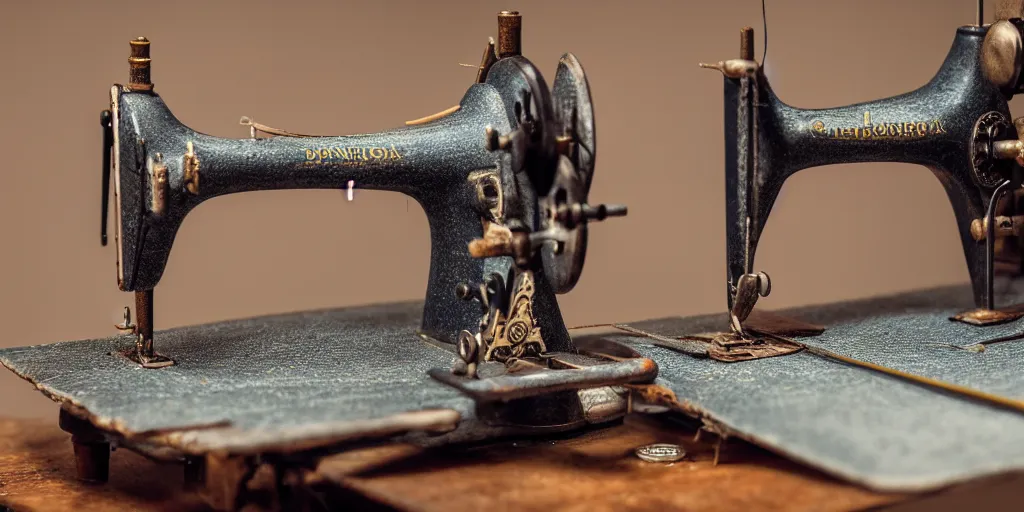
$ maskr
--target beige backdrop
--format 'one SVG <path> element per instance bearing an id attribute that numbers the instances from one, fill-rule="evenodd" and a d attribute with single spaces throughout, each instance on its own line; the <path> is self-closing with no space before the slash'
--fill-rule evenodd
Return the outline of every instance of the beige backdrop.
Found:
<path id="1" fill-rule="evenodd" d="M 341 134 L 389 128 L 456 104 L 475 76 L 459 62 L 476 64 L 501 8 L 523 12 L 524 53 L 551 78 L 560 54 L 574 51 L 588 72 L 596 108 L 599 148 L 592 200 L 628 203 L 630 217 L 593 227 L 586 271 L 575 291 L 560 300 L 568 325 L 711 312 L 724 308 L 722 79 L 718 73 L 699 69 L 696 63 L 737 57 L 739 28 L 755 26 L 758 58 L 763 50 L 759 0 L 571 2 L 505 0 L 452 2 L 51 2 L 4 2 L 0 9 L 0 221 L 0 347 L 113 335 L 121 309 L 133 299 L 116 288 L 113 247 L 98 244 L 101 135 L 97 114 L 107 106 L 109 85 L 127 80 L 128 39 L 142 34 L 151 39 L 155 88 L 184 124 L 219 137 L 245 137 L 240 115 L 292 131 Z M 206 203 L 185 221 L 156 297 L 156 328 L 287 311 L 422 297 L 428 268 L 429 240 L 425 218 L 418 206 L 397 193 L 359 192 L 350 204 L 339 191 L 288 191 L 234 195 Z M 775 292 L 762 305 L 772 308 L 873 295 L 967 280 L 951 209 L 940 186 L 926 169 L 909 165 L 863 164 L 820 168 L 800 175 L 786 185 L 765 234 L 756 266 L 772 274 Z M 783 100 L 801 107 L 828 107 L 893 95 L 924 85 L 942 62 L 958 25 L 973 23 L 976 5 L 970 0 L 859 1 L 768 0 L 769 45 L 767 71 Z M 56 406 L 7 371 L 0 371 L 0 416 L 56 416 Z"/>

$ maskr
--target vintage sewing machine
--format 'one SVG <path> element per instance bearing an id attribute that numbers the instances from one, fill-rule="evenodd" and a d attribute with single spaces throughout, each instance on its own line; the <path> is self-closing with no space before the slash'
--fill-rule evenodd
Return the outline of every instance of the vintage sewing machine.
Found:
<path id="1" fill-rule="evenodd" d="M 156 93 L 151 78 L 150 42 L 143 37 L 131 41 L 129 82 L 110 88 L 110 110 L 103 111 L 103 244 L 107 244 L 107 198 L 112 176 L 118 286 L 135 294 L 135 324 L 127 307 L 121 336 L 106 340 L 19 349 L 0 356 L 2 362 L 63 404 L 60 425 L 72 434 L 81 478 L 105 481 L 111 443 L 162 459 L 186 461 L 193 480 L 232 490 L 214 501 L 236 506 L 257 465 L 270 461 L 283 475 L 296 468 L 309 468 L 320 455 L 359 443 L 417 434 L 434 443 L 569 429 L 623 415 L 627 398 L 617 385 L 652 381 L 658 366 L 624 346 L 609 343 L 573 344 L 561 317 L 554 294 L 569 292 L 580 278 L 586 252 L 588 223 L 626 214 L 625 206 L 588 204 L 596 148 L 592 105 L 586 77 L 574 55 L 564 54 L 550 89 L 538 69 L 521 55 L 520 14 L 501 12 L 497 44 L 488 42 L 474 83 L 456 107 L 381 133 L 334 137 L 300 135 L 243 119 L 252 137 L 230 140 L 201 134 L 178 121 Z M 259 190 L 310 188 L 350 189 L 354 187 L 403 192 L 424 208 L 431 230 L 431 262 L 424 305 L 401 304 L 277 316 L 155 332 L 154 295 L 182 220 L 200 203 L 221 195 Z M 233 477 L 232 485 L 214 485 L 210 481 Z M 238 471 L 222 471 L 241 460 Z"/>
<path id="2" fill-rule="evenodd" d="M 1013 448 L 1024 425 L 1024 380 L 1020 365 L 1024 352 L 1021 303 L 1024 299 L 1021 258 L 1024 120 L 1012 120 L 1007 101 L 1022 88 L 1022 3 L 1002 1 L 994 24 L 985 24 L 980 2 L 976 24 L 958 27 L 946 60 L 928 84 L 912 92 L 876 101 L 827 109 L 797 109 L 782 102 L 770 86 L 760 64 L 754 60 L 753 30 L 742 29 L 739 59 L 700 65 L 724 74 L 726 201 L 727 314 L 666 318 L 617 326 L 634 335 L 614 338 L 659 363 L 657 385 L 673 396 L 669 408 L 698 418 L 718 435 L 742 437 L 833 474 L 880 490 L 904 492 L 939 488 L 955 483 L 1024 468 L 1024 451 Z M 754 307 L 773 287 L 768 275 L 754 267 L 755 249 L 784 180 L 803 168 L 850 162 L 904 162 L 925 165 L 937 175 L 952 203 L 970 275 L 970 285 L 912 291 L 889 296 L 770 312 Z"/>
<path id="3" fill-rule="evenodd" d="M 823 165 L 856 162 L 907 162 L 927 166 L 942 183 L 953 206 L 977 309 L 955 316 L 957 320 L 978 325 L 1000 324 L 1019 318 L 1022 312 L 996 308 L 993 285 L 996 252 L 1014 274 L 1021 273 L 1021 166 L 1024 162 L 1024 118 L 1012 120 L 1006 101 L 1021 90 L 1022 32 L 1024 25 L 1019 16 L 983 26 L 981 6 L 977 24 L 958 28 L 951 49 L 937 74 L 926 85 L 912 92 L 877 101 L 825 109 L 800 109 L 784 104 L 774 92 L 753 55 L 753 30 L 743 29 L 740 58 L 703 66 L 720 70 L 724 76 L 726 156 L 726 208 L 728 300 L 733 331 L 743 333 L 742 323 L 760 297 L 769 294 L 771 286 L 767 273 L 755 271 L 754 259 L 758 243 L 773 205 L 785 180 L 800 170 Z"/>

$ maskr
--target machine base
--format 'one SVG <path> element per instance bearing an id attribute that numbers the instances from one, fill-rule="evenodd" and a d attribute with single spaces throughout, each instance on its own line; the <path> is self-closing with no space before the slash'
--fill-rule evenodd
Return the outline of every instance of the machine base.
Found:
<path id="1" fill-rule="evenodd" d="M 501 416 L 427 375 L 430 368 L 450 368 L 457 355 L 414 334 L 422 311 L 419 303 L 403 303 L 262 317 L 157 332 L 161 349 L 178 363 L 162 369 L 145 370 L 118 354 L 134 342 L 130 336 L 0 350 L 0 361 L 103 434 L 87 443 L 125 446 L 154 458 L 190 462 L 192 481 L 211 474 L 210 461 L 276 460 L 284 467 L 303 467 L 325 455 L 355 446 L 400 440 L 427 446 L 550 432 L 559 427 L 490 421 Z M 675 411 L 702 419 L 705 429 L 727 436 L 740 437 L 841 478 L 883 491 L 925 491 L 990 475 L 1024 469 L 1024 414 L 804 351 L 734 362 L 690 354 L 644 336 L 616 331 L 602 338 L 627 346 L 658 364 L 658 378 L 651 384 L 628 384 L 577 392 L 584 421 L 564 424 L 563 430 L 622 417 L 629 403 L 634 411 Z M 1024 342 L 1024 319 L 984 328 L 950 321 L 949 316 L 970 308 L 970 289 L 949 287 L 866 300 L 796 309 L 784 313 L 827 329 L 804 329 L 798 343 L 862 361 L 1024 402 Z M 630 323 L 640 331 L 674 339 L 727 329 L 725 314 Z M 1017 284 L 1005 291 L 999 303 L 1020 302 L 1024 287 Z"/>

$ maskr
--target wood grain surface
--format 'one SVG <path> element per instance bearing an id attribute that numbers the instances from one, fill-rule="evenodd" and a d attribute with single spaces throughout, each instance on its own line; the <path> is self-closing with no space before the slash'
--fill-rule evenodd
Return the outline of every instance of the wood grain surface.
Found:
<path id="1" fill-rule="evenodd" d="M 118 510 L 175 511 L 205 510 L 205 506 L 197 494 L 182 492 L 183 470 L 177 466 L 156 464 L 128 450 L 117 450 L 111 454 L 110 481 L 104 485 L 85 484 L 76 480 L 70 436 L 58 428 L 56 418 L 51 422 L 36 420 L 0 420 L 0 504 L 17 511 L 56 511 L 73 510 L 85 512 L 102 512 Z"/>
<path id="2" fill-rule="evenodd" d="M 1012 509 L 1020 500 L 1022 477 L 1004 477 L 930 496 L 881 495 L 838 481 L 740 441 L 729 441 L 722 446 L 719 465 L 713 463 L 716 440 L 711 434 L 693 442 L 692 430 L 643 418 L 628 418 L 623 424 L 555 438 L 508 441 L 472 447 L 427 450 L 403 444 L 346 452 L 323 461 L 316 478 L 345 491 L 333 494 L 332 508 L 373 508 L 419 511 L 487 510 L 575 510 L 593 512 L 608 510 L 786 510 L 841 511 L 885 508 L 901 512 L 924 510 Z M 0 511 L 5 507 L 19 511 L 206 510 L 198 495 L 184 490 L 181 466 L 157 464 L 124 449 L 112 453 L 110 483 L 94 486 L 76 481 L 69 437 L 52 422 L 33 420 L 0 420 Z M 689 455 L 676 463 L 646 463 L 634 456 L 635 447 L 656 441 L 682 444 Z"/>
<path id="3" fill-rule="evenodd" d="M 334 457 L 320 466 L 321 475 L 403 510 L 479 510 L 500 509 L 542 511 L 567 510 L 591 512 L 609 510 L 795 510 L 834 511 L 857 510 L 903 501 L 903 496 L 877 494 L 842 483 L 785 460 L 746 443 L 730 441 L 722 446 L 718 465 L 714 465 L 714 446 L 718 440 L 708 433 L 694 443 L 694 431 L 638 417 L 630 417 L 623 425 L 596 430 L 568 438 L 509 442 L 455 451 L 439 456 L 400 447 L 352 452 Z M 688 451 L 686 459 L 673 463 L 652 463 L 641 461 L 634 453 L 637 447 L 655 442 L 680 444 Z"/>

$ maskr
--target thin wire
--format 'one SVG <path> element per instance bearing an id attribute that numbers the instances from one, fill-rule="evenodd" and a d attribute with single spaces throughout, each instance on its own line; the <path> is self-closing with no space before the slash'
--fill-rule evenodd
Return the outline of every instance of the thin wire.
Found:
<path id="1" fill-rule="evenodd" d="M 764 42 L 763 45 L 763 54 L 761 64 L 762 68 L 765 64 L 766 56 L 767 55 L 768 41 L 765 0 L 762 0 L 762 10 Z"/>
<path id="2" fill-rule="evenodd" d="M 1024 401 L 1014 399 L 943 381 L 910 373 L 845 356 L 819 347 L 805 344 L 792 338 L 762 331 L 756 331 L 759 334 L 796 344 L 808 352 L 817 356 L 842 362 L 904 379 L 919 384 L 940 389 L 977 400 L 1018 411 L 1024 411 Z"/>

